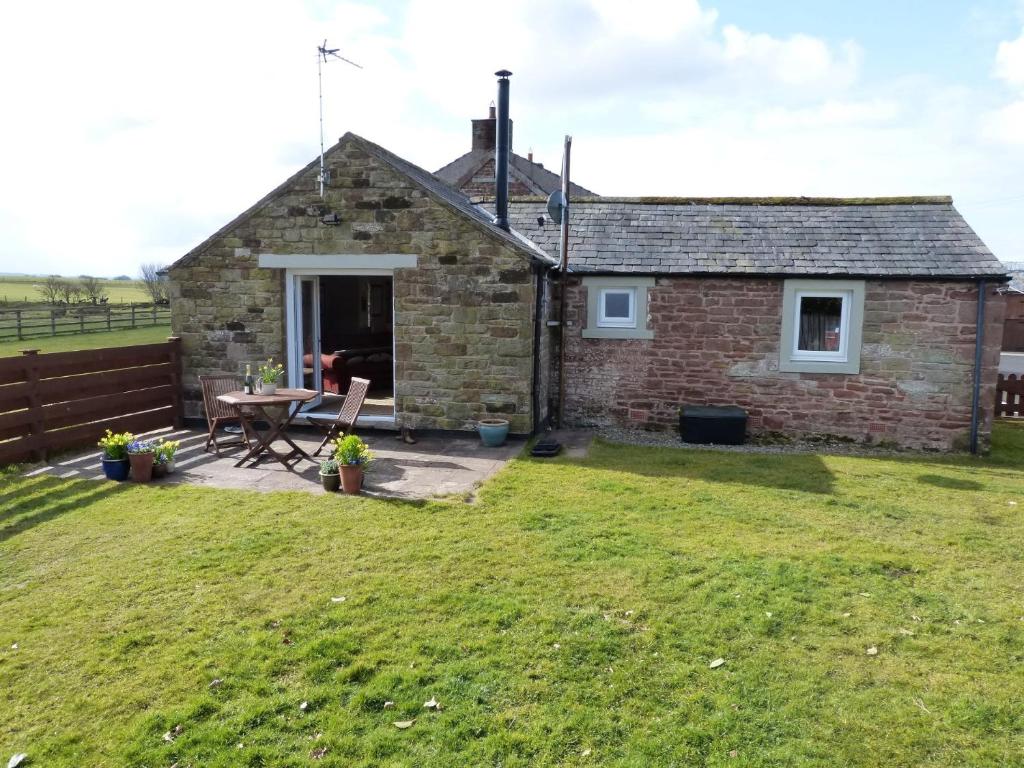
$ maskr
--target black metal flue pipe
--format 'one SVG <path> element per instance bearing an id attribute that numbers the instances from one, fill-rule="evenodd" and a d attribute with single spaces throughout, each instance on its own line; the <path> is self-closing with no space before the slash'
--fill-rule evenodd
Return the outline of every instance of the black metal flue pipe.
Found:
<path id="1" fill-rule="evenodd" d="M 508 169 L 510 149 L 509 96 L 509 78 L 512 73 L 503 69 L 494 73 L 498 78 L 497 113 L 496 120 L 495 171 L 495 205 L 496 225 L 504 229 L 509 230 L 508 211 Z"/>

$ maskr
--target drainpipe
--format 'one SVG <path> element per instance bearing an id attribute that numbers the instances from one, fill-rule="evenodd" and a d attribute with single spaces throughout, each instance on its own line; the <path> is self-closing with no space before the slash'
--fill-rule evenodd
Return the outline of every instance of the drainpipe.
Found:
<path id="1" fill-rule="evenodd" d="M 985 304 L 987 288 L 987 280 L 981 279 L 978 283 L 978 291 L 976 329 L 976 337 L 972 399 L 971 425 L 970 430 L 970 451 L 973 455 L 978 453 L 978 447 L 980 411 L 979 405 L 981 385 L 984 337 Z"/>
<path id="2" fill-rule="evenodd" d="M 535 305 L 534 310 L 535 314 L 533 348 L 532 403 L 533 410 L 532 427 L 533 434 L 537 434 L 541 428 L 540 414 L 541 408 L 541 397 L 539 392 L 541 357 L 540 353 L 542 333 L 544 325 L 543 308 L 544 284 L 545 277 L 543 268 L 535 263 L 533 269 L 536 277 L 535 286 Z"/>

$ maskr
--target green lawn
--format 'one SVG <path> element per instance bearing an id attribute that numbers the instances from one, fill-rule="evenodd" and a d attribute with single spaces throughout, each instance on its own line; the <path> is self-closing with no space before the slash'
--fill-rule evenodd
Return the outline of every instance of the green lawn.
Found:
<path id="1" fill-rule="evenodd" d="M 36 287 L 44 281 L 46 277 L 2 275 L 0 279 L 0 306 L 7 303 L 20 305 L 25 303 L 42 302 L 42 297 Z M 103 280 L 102 282 L 110 302 L 114 304 L 134 302 L 138 303 L 152 301 L 140 280 L 125 281 Z M 67 280 L 77 280 L 77 277 L 68 277 Z"/>
<path id="2" fill-rule="evenodd" d="M 754 455 L 596 445 L 587 461 L 519 459 L 483 488 L 476 503 L 448 500 L 422 504 L 314 495 L 0 478 L 0 756 L 22 751 L 44 766 L 873 766 L 1019 766 L 1024 747 L 1024 446 L 1024 431 L 1002 426 L 988 460 Z M 422 706 L 434 696 L 444 708 L 433 713 Z"/>
<path id="3" fill-rule="evenodd" d="M 170 327 L 166 325 L 159 325 L 119 331 L 102 331 L 90 333 L 36 338 L 19 341 L 8 341 L 0 342 L 0 357 L 19 355 L 23 349 L 39 349 L 41 353 L 69 351 L 154 343 L 165 341 L 170 334 Z"/>

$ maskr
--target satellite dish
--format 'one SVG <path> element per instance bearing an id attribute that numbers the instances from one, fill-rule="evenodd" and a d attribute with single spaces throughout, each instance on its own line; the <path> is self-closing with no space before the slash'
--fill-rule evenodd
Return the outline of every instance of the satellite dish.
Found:
<path id="1" fill-rule="evenodd" d="M 564 194 L 559 189 L 551 193 L 547 201 L 547 212 L 552 221 L 557 224 L 561 224 L 562 220 L 563 214 L 568 204 Z"/>

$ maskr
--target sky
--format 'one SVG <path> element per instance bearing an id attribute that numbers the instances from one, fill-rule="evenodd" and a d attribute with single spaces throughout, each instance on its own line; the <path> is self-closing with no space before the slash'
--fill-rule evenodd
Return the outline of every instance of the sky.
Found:
<path id="1" fill-rule="evenodd" d="M 563 135 L 573 135 L 573 180 L 603 195 L 949 195 L 999 259 L 1024 261 L 1024 0 L 628 0 L 509 0 L 504 3 L 422 0 L 383 2 L 181 0 L 159 3 L 95 1 L 8 4 L 0 14 L 0 63 L 3 116 L 0 131 L 0 272 L 137 275 L 141 263 L 171 263 L 319 154 L 316 46 L 325 39 L 363 69 L 332 60 L 323 71 L 326 143 L 351 130 L 432 171 L 470 149 L 470 118 L 483 117 L 495 94 L 495 70 L 510 69 L 514 150 L 558 169 Z"/>

